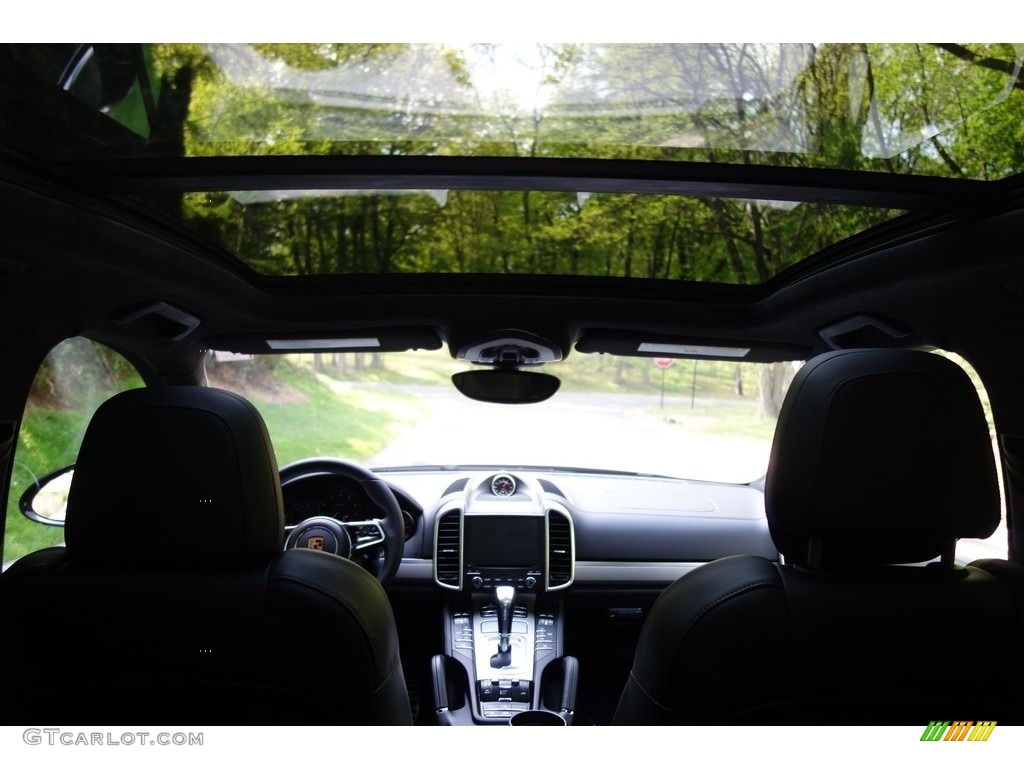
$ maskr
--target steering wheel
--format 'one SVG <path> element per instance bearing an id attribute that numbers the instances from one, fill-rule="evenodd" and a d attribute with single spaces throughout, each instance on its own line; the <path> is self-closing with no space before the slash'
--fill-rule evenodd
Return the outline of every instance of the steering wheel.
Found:
<path id="1" fill-rule="evenodd" d="M 354 561 L 379 548 L 381 556 L 368 561 L 365 567 L 383 584 L 390 582 L 396 574 L 404 551 L 405 527 L 401 509 L 389 486 L 367 469 L 353 463 L 334 458 L 311 458 L 294 462 L 280 469 L 282 487 L 305 477 L 328 475 L 338 477 L 357 485 L 380 511 L 380 515 L 372 519 L 347 522 L 324 516 L 316 516 L 303 520 L 294 527 L 287 537 L 284 548 L 306 548 L 326 551 Z"/>

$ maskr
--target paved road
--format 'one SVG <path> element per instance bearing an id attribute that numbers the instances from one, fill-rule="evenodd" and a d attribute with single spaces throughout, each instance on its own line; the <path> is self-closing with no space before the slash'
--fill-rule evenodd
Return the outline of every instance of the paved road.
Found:
<path id="1" fill-rule="evenodd" d="M 734 482 L 748 482 L 763 475 L 771 446 L 768 442 L 692 431 L 695 420 L 684 418 L 673 424 L 648 410 L 658 408 L 658 396 L 560 393 L 545 403 L 528 406 L 505 406 L 472 402 L 448 387 L 415 387 L 417 398 L 431 406 L 433 415 L 401 435 L 366 464 L 370 466 L 404 466 L 420 464 L 470 464 L 568 466 L 633 471 Z"/>

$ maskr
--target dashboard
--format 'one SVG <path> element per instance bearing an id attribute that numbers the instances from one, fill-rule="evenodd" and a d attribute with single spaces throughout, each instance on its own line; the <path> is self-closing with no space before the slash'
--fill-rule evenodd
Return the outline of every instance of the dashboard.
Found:
<path id="1" fill-rule="evenodd" d="M 399 504 L 404 522 L 404 552 L 395 584 L 439 586 L 443 589 L 466 589 L 480 568 L 528 566 L 528 570 L 543 571 L 544 588 L 550 590 L 575 585 L 615 586 L 668 584 L 704 562 L 735 554 L 751 554 L 778 559 L 764 516 L 763 491 L 756 485 L 736 485 L 653 476 L 557 469 L 484 467 L 414 467 L 369 471 L 344 462 L 307 460 L 281 468 L 286 530 L 311 517 L 324 516 L 346 523 L 379 518 L 382 510 L 369 493 L 363 475 L 370 475 L 384 482 Z M 470 545 L 469 558 L 452 561 L 452 553 L 438 550 L 438 533 L 453 527 L 455 518 L 460 521 L 459 536 Z M 550 582 L 550 526 L 553 515 L 558 535 L 568 534 L 568 551 L 556 553 L 563 568 Z"/>

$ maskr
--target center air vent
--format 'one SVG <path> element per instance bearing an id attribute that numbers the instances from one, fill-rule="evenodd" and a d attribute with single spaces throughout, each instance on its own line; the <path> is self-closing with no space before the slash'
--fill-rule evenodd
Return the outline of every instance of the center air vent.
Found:
<path id="1" fill-rule="evenodd" d="M 548 554 L 547 589 L 552 590 L 567 587 L 572 583 L 574 576 L 574 538 L 571 518 L 567 514 L 553 510 L 548 511 Z"/>
<path id="2" fill-rule="evenodd" d="M 435 535 L 434 563 L 435 579 L 441 586 L 453 589 L 461 589 L 461 514 L 459 510 L 450 510 L 439 515 Z"/>

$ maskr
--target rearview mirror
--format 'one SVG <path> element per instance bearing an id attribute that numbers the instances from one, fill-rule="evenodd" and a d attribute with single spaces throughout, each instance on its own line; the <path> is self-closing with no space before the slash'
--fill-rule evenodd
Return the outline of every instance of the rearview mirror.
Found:
<path id="1" fill-rule="evenodd" d="M 559 388 L 560 380 L 552 375 L 541 373 L 532 373 L 512 369 L 508 370 L 479 370 L 458 372 L 452 375 L 453 383 L 461 394 L 478 401 L 502 404 L 525 404 L 541 402 L 551 397 Z"/>
<path id="2" fill-rule="evenodd" d="M 63 526 L 65 522 L 68 497 L 74 472 L 74 465 L 70 465 L 44 476 L 30 486 L 20 498 L 19 507 L 23 515 L 34 522 L 54 526 Z"/>

